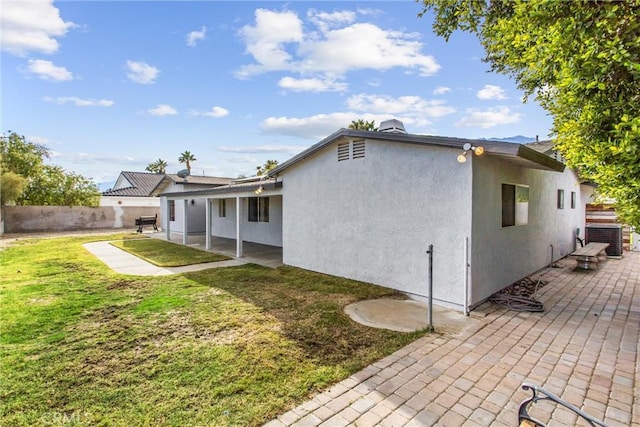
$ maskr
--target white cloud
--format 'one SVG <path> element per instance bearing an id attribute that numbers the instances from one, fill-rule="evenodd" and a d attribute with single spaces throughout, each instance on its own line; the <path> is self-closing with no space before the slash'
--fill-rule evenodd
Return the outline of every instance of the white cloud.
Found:
<path id="1" fill-rule="evenodd" d="M 137 83 L 144 84 L 151 84 L 155 82 L 155 80 L 160 72 L 157 68 L 148 64 L 141 62 L 133 61 L 129 60 L 127 63 L 127 67 L 128 71 L 127 76 L 133 81 Z"/>
<path id="2" fill-rule="evenodd" d="M 255 26 L 246 25 L 240 30 L 240 34 L 246 44 L 246 52 L 252 55 L 258 64 L 245 65 L 238 71 L 237 76 L 242 78 L 270 70 L 287 70 L 293 68 L 290 62 L 291 56 L 286 49 L 286 43 L 303 42 L 303 33 L 302 22 L 294 12 L 275 12 L 264 9 L 256 9 L 255 14 Z"/>
<path id="3" fill-rule="evenodd" d="M 291 77 L 284 77 L 278 81 L 278 85 L 283 88 L 293 91 L 300 92 L 304 91 L 311 92 L 330 92 L 328 91 L 341 92 L 346 91 L 348 87 L 347 83 L 339 82 L 333 79 L 326 79 L 314 78 L 298 79 Z"/>
<path id="4" fill-rule="evenodd" d="M 326 73 L 336 74 L 340 75 L 352 70 L 364 69 L 385 70 L 397 67 L 417 70 L 422 76 L 434 75 L 440 67 L 432 56 L 421 54 L 423 44 L 416 40 L 417 34 L 383 30 L 375 25 L 368 23 L 356 23 L 347 27 L 332 30 L 324 34 L 324 38 L 319 40 L 309 40 L 300 47 L 300 52 L 304 59 L 302 63 L 302 71 L 309 71 L 320 70 Z"/>
<path id="5" fill-rule="evenodd" d="M 362 119 L 368 121 L 373 121 L 378 125 L 384 120 L 395 118 L 401 120 L 411 133 L 416 133 L 417 129 L 423 129 L 431 124 L 429 120 L 423 117 L 413 116 L 408 115 L 404 116 L 385 114 L 376 114 L 360 112 L 336 112 L 305 117 L 269 117 L 262 122 L 261 127 L 264 132 L 268 133 L 315 140 L 319 140 L 337 131 L 342 128 L 346 128 L 355 120 Z"/>
<path id="6" fill-rule="evenodd" d="M 445 101 L 439 100 L 426 100 L 417 96 L 403 96 L 395 98 L 387 96 L 377 95 L 358 94 L 351 97 L 347 100 L 348 107 L 354 110 L 377 114 L 398 115 L 413 116 L 417 118 L 422 117 L 439 118 L 454 113 L 456 110 L 452 107 L 445 105 Z"/>
<path id="7" fill-rule="evenodd" d="M 167 104 L 158 104 L 156 107 L 151 109 L 147 110 L 150 114 L 157 116 L 175 115 L 178 114 L 177 110 L 169 105 Z"/>
<path id="8" fill-rule="evenodd" d="M 2 12 L 0 16 L 0 45 L 3 50 L 19 56 L 25 56 L 30 52 L 38 52 L 49 54 L 57 52 L 59 48 L 59 44 L 55 37 L 63 37 L 71 27 L 75 25 L 71 22 L 65 22 L 60 16 L 59 10 L 53 6 L 53 0 L 43 1 L 2 1 Z"/>
<path id="9" fill-rule="evenodd" d="M 63 105 L 69 103 L 76 105 L 74 106 L 85 107 L 96 106 L 105 107 L 109 107 L 113 105 L 115 101 L 102 99 L 100 100 L 87 99 L 83 99 L 76 97 L 58 97 L 54 98 L 50 97 L 44 97 L 44 101 Z"/>
<path id="10" fill-rule="evenodd" d="M 444 86 L 438 86 L 437 88 L 432 91 L 433 95 L 442 95 L 452 91 L 452 89 L 448 87 Z"/>
<path id="11" fill-rule="evenodd" d="M 224 146 L 216 148 L 220 151 L 228 153 L 253 154 L 266 154 L 281 153 L 291 155 L 295 155 L 308 147 L 304 146 L 276 145 L 261 145 L 259 146 L 246 146 L 234 147 Z M 248 156 L 238 157 L 243 159 L 251 159 L 251 162 L 255 162 L 255 160 Z"/>
<path id="12" fill-rule="evenodd" d="M 68 81 L 73 80 L 73 74 L 65 68 L 56 66 L 51 61 L 41 60 L 34 60 L 30 59 L 28 62 L 28 72 L 37 75 L 39 79 L 55 81 Z"/>
<path id="13" fill-rule="evenodd" d="M 484 100 L 493 100 L 495 99 L 500 100 L 507 99 L 505 92 L 501 87 L 494 85 L 485 85 L 482 89 L 477 92 L 477 98 Z"/>
<path id="14" fill-rule="evenodd" d="M 519 123 L 522 117 L 522 114 L 513 112 L 507 107 L 502 106 L 482 111 L 475 109 L 468 109 L 465 116 L 454 125 L 457 127 L 472 127 L 489 128 L 501 125 Z"/>
<path id="15" fill-rule="evenodd" d="M 190 32 L 187 36 L 187 46 L 194 47 L 196 46 L 196 42 L 199 40 L 205 39 L 204 38 L 206 34 L 206 28 L 204 25 L 200 31 L 194 31 Z"/>
<path id="16" fill-rule="evenodd" d="M 264 120 L 261 126 L 264 132 L 312 139 L 321 139 L 343 127 L 347 127 L 353 121 L 363 116 L 348 112 L 336 112 L 327 114 L 320 114 L 308 117 L 299 118 L 289 117 L 270 117 Z"/>
<path id="17" fill-rule="evenodd" d="M 210 111 L 203 112 L 193 111 L 190 113 L 195 116 L 204 116 L 218 118 L 224 117 L 228 115 L 230 112 L 226 109 L 222 107 L 218 106 L 214 106 Z"/>
<path id="18" fill-rule="evenodd" d="M 429 119 L 437 119 L 455 113 L 455 108 L 448 106 L 444 100 L 426 100 L 417 96 L 410 96 L 392 97 L 380 95 L 359 94 L 349 97 L 345 102 L 348 111 L 319 114 L 306 117 L 269 117 L 262 122 L 261 127 L 265 133 L 269 133 L 313 139 L 321 139 L 341 128 L 347 128 L 352 121 L 360 119 L 368 121 L 373 121 L 378 125 L 384 120 L 395 118 L 403 121 L 409 132 L 416 133 L 423 131 L 433 123 Z"/>
<path id="19" fill-rule="evenodd" d="M 345 11 L 347 10 L 332 12 L 322 12 L 311 8 L 307 13 L 307 17 L 318 27 L 321 32 L 327 32 L 330 28 L 354 22 L 356 18 L 356 13 L 352 11 Z"/>
<path id="20" fill-rule="evenodd" d="M 306 81 L 315 78 L 322 80 L 339 78 L 351 70 L 371 69 L 381 71 L 398 67 L 417 72 L 425 77 L 434 74 L 441 68 L 433 56 L 422 54 L 423 44 L 418 40 L 419 34 L 400 31 L 386 30 L 370 23 L 362 23 L 354 22 L 356 17 L 353 12 L 343 11 L 331 13 L 309 12 L 308 17 L 321 31 L 305 32 L 304 25 L 298 15 L 291 11 L 277 12 L 259 8 L 255 13 L 255 24 L 243 26 L 239 34 L 246 47 L 246 52 L 252 56 L 255 62 L 242 67 L 235 73 L 238 78 L 246 78 L 257 74 L 275 71 L 284 71 L 300 73 Z"/>

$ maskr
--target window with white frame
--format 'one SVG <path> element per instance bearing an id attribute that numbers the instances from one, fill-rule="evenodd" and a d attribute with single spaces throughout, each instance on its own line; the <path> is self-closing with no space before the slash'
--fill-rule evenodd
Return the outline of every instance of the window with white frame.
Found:
<path id="1" fill-rule="evenodd" d="M 576 207 L 576 192 L 572 191 L 571 194 L 570 207 L 571 209 L 575 209 Z"/>
<path id="2" fill-rule="evenodd" d="M 249 198 L 248 221 L 251 222 L 269 222 L 269 197 L 255 197 L 253 198 Z"/>
<path id="3" fill-rule="evenodd" d="M 525 186 L 510 184 L 502 184 L 502 227 L 518 226 L 528 224 L 529 187 Z"/>

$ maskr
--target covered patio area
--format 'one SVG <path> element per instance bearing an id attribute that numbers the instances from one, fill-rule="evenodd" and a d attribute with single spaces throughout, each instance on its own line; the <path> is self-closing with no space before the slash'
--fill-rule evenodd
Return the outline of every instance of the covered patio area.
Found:
<path id="1" fill-rule="evenodd" d="M 244 241 L 242 244 L 243 248 L 243 256 L 240 258 L 236 257 L 236 240 L 234 239 L 211 236 L 211 250 L 206 249 L 206 233 L 191 233 L 186 236 L 186 245 L 199 249 L 226 255 L 235 259 L 240 259 L 246 262 L 253 263 L 272 268 L 276 268 L 283 265 L 282 260 L 282 248 L 280 247 L 267 245 Z M 167 239 L 167 234 L 164 232 L 155 232 L 150 234 L 151 237 L 163 240 L 168 240 L 182 245 L 183 237 L 182 233 L 171 233 L 170 239 Z"/>

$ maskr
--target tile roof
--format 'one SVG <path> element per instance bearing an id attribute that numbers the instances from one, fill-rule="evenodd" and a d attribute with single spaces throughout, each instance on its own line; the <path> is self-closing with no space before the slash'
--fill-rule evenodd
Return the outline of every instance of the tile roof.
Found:
<path id="1" fill-rule="evenodd" d="M 165 175 L 161 174 L 142 172 L 122 171 L 118 181 L 128 183 L 128 185 L 106 191 L 101 194 L 104 196 L 113 196 L 146 197 L 153 197 L 153 191 L 163 179 Z M 121 177 L 123 181 L 120 180 Z"/>

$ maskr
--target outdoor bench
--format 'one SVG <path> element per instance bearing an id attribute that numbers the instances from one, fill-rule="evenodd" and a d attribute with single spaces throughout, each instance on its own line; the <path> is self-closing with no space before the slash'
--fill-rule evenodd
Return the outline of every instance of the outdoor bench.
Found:
<path id="1" fill-rule="evenodd" d="M 518 414 L 518 422 L 520 427 L 546 427 L 544 423 L 531 417 L 528 412 L 529 406 L 537 403 L 541 401 L 549 401 L 565 408 L 574 413 L 585 421 L 589 425 L 594 427 L 598 426 L 603 427 L 609 427 L 605 423 L 586 413 L 570 403 L 565 401 L 552 393 L 532 384 L 524 383 L 522 386 L 523 390 L 531 390 L 533 395 L 522 402 L 519 407 Z"/>
<path id="2" fill-rule="evenodd" d="M 590 242 L 586 245 L 577 249 L 577 250 L 570 254 L 571 256 L 576 257 L 578 263 L 576 268 L 582 270 L 592 270 L 596 269 L 599 261 L 599 255 L 604 252 L 609 245 L 609 243 Z"/>
<path id="3" fill-rule="evenodd" d="M 153 226 L 154 231 L 158 231 L 157 224 L 157 214 L 154 216 L 141 216 L 135 219 L 135 225 L 138 226 L 137 233 L 141 233 L 144 225 L 149 225 Z"/>

